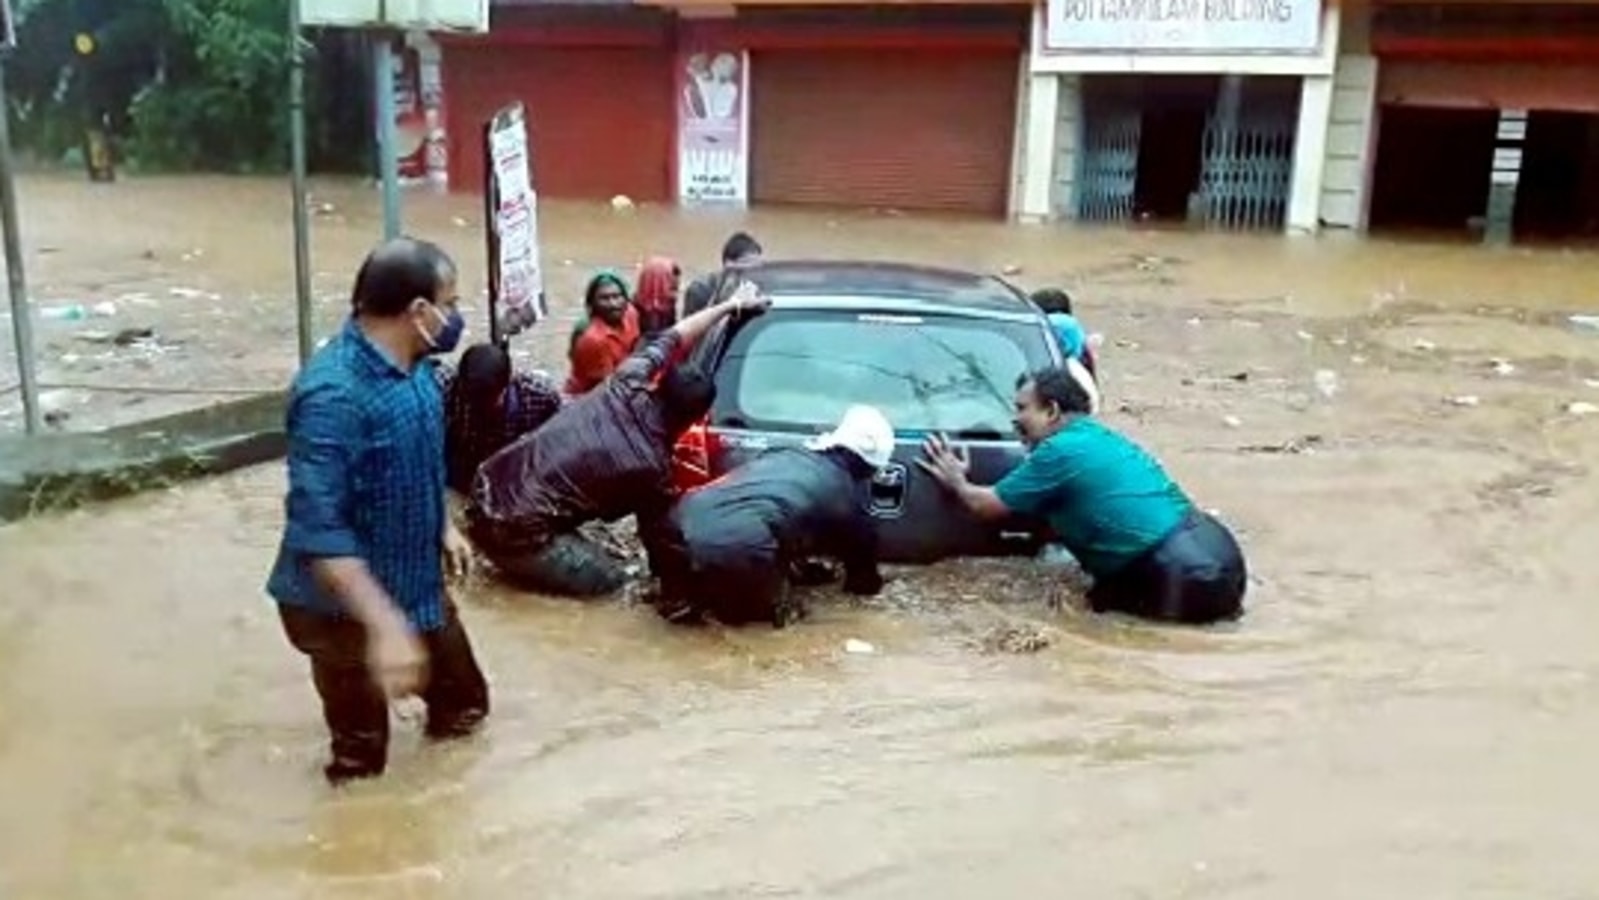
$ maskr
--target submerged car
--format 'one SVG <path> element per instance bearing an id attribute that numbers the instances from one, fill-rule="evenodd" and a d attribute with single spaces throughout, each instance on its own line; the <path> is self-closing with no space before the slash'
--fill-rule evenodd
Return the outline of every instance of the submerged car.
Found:
<path id="1" fill-rule="evenodd" d="M 694 348 L 689 360 L 714 375 L 718 397 L 706 420 L 688 432 L 677 446 L 676 479 L 685 490 L 717 477 L 767 449 L 796 444 L 832 427 L 850 404 L 878 406 L 895 426 L 898 441 L 893 461 L 874 477 L 869 510 L 877 521 L 883 561 L 922 564 L 949 557 L 1029 554 L 1042 544 L 1032 523 L 1019 520 L 997 524 L 978 521 L 917 465 L 924 437 L 938 431 L 969 451 L 973 481 L 992 485 L 1017 465 L 1025 453 L 1012 425 L 1015 384 L 1023 373 L 1063 362 L 1045 315 L 1018 289 L 996 277 L 947 269 L 878 262 L 773 261 L 749 274 L 774 303 L 757 318 L 724 320 Z"/>

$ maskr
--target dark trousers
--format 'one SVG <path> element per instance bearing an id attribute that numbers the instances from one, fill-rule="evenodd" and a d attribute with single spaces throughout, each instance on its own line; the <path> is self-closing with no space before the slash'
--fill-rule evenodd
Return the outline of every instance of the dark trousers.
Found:
<path id="1" fill-rule="evenodd" d="M 503 580 L 521 590 L 559 596 L 589 598 L 611 594 L 621 589 L 627 582 L 626 570 L 620 561 L 602 546 L 575 533 L 563 533 L 541 545 L 523 545 L 486 542 L 476 544 L 492 564 Z"/>
<path id="2" fill-rule="evenodd" d="M 776 546 L 731 548 L 696 548 L 689 546 L 676 526 L 663 527 L 653 563 L 660 580 L 660 596 L 657 609 L 663 617 L 678 624 L 697 624 L 709 619 L 730 627 L 765 622 L 779 629 L 804 616 L 803 606 L 791 585 L 789 570 Z"/>
<path id="3" fill-rule="evenodd" d="M 1227 527 L 1208 514 L 1195 510 L 1161 543 L 1116 574 L 1097 581 L 1087 596 L 1092 609 L 1097 612 L 1115 611 L 1154 620 L 1188 624 L 1206 624 L 1241 617 L 1247 584 L 1247 570 L 1241 549 Z"/>
<path id="4" fill-rule="evenodd" d="M 323 770 L 333 784 L 382 774 L 386 767 L 390 726 L 389 701 L 374 681 L 367 666 L 367 635 L 361 623 L 287 605 L 279 605 L 280 617 L 289 642 L 309 658 L 314 686 L 320 698 L 329 733 L 332 759 Z M 450 603 L 444 627 L 420 635 L 427 653 L 428 676 L 421 695 L 427 710 L 425 732 L 429 738 L 444 739 L 464 736 L 474 731 L 489 713 L 488 687 L 454 606 Z"/>

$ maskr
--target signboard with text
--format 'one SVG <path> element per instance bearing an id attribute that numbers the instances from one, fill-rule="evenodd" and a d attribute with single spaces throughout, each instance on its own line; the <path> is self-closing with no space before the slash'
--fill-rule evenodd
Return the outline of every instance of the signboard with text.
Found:
<path id="1" fill-rule="evenodd" d="M 302 24 L 311 27 L 361 28 L 441 31 L 488 32 L 490 0 L 292 0 L 299 3 Z"/>
<path id="2" fill-rule="evenodd" d="M 727 48 L 716 51 L 694 50 L 681 53 L 678 66 L 678 200 L 687 205 L 745 205 L 748 201 L 748 55 L 740 50 Z"/>
<path id="3" fill-rule="evenodd" d="M 1307 54 L 1316 52 L 1320 45 L 1321 0 L 1046 0 L 1043 49 L 1047 52 L 1203 53 L 1208 54 L 1253 53 Z"/>
<path id="4" fill-rule="evenodd" d="M 545 318 L 547 311 L 540 256 L 536 193 L 533 182 L 524 108 L 519 102 L 501 109 L 485 127 L 486 226 L 489 258 L 489 307 L 492 341 L 498 343 Z"/>

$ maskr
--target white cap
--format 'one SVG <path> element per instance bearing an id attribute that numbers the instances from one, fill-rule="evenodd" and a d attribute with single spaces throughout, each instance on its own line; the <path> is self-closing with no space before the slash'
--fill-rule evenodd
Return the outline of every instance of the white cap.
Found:
<path id="1" fill-rule="evenodd" d="M 807 441 L 806 445 L 810 450 L 820 451 L 837 448 L 848 449 L 875 468 L 880 468 L 890 463 L 895 445 L 894 431 L 886 416 L 876 407 L 865 405 L 854 405 L 847 409 L 836 428 Z"/>

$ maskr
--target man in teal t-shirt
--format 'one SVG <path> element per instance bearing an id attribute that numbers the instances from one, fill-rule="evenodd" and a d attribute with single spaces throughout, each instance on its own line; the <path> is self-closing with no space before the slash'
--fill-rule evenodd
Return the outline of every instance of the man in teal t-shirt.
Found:
<path id="1" fill-rule="evenodd" d="M 1015 425 L 1030 452 L 1024 462 L 992 488 L 969 483 L 967 459 L 938 436 L 928 439 L 922 466 L 978 517 L 995 520 L 1016 514 L 1046 522 L 1095 582 L 1088 598 L 1094 611 L 1119 611 L 1154 619 L 1197 624 L 1239 617 L 1248 576 L 1242 554 L 1233 536 L 1217 519 L 1197 509 L 1155 458 L 1131 440 L 1087 415 L 1090 401 L 1086 390 L 1066 369 L 1054 367 L 1023 378 L 1017 391 Z"/>

